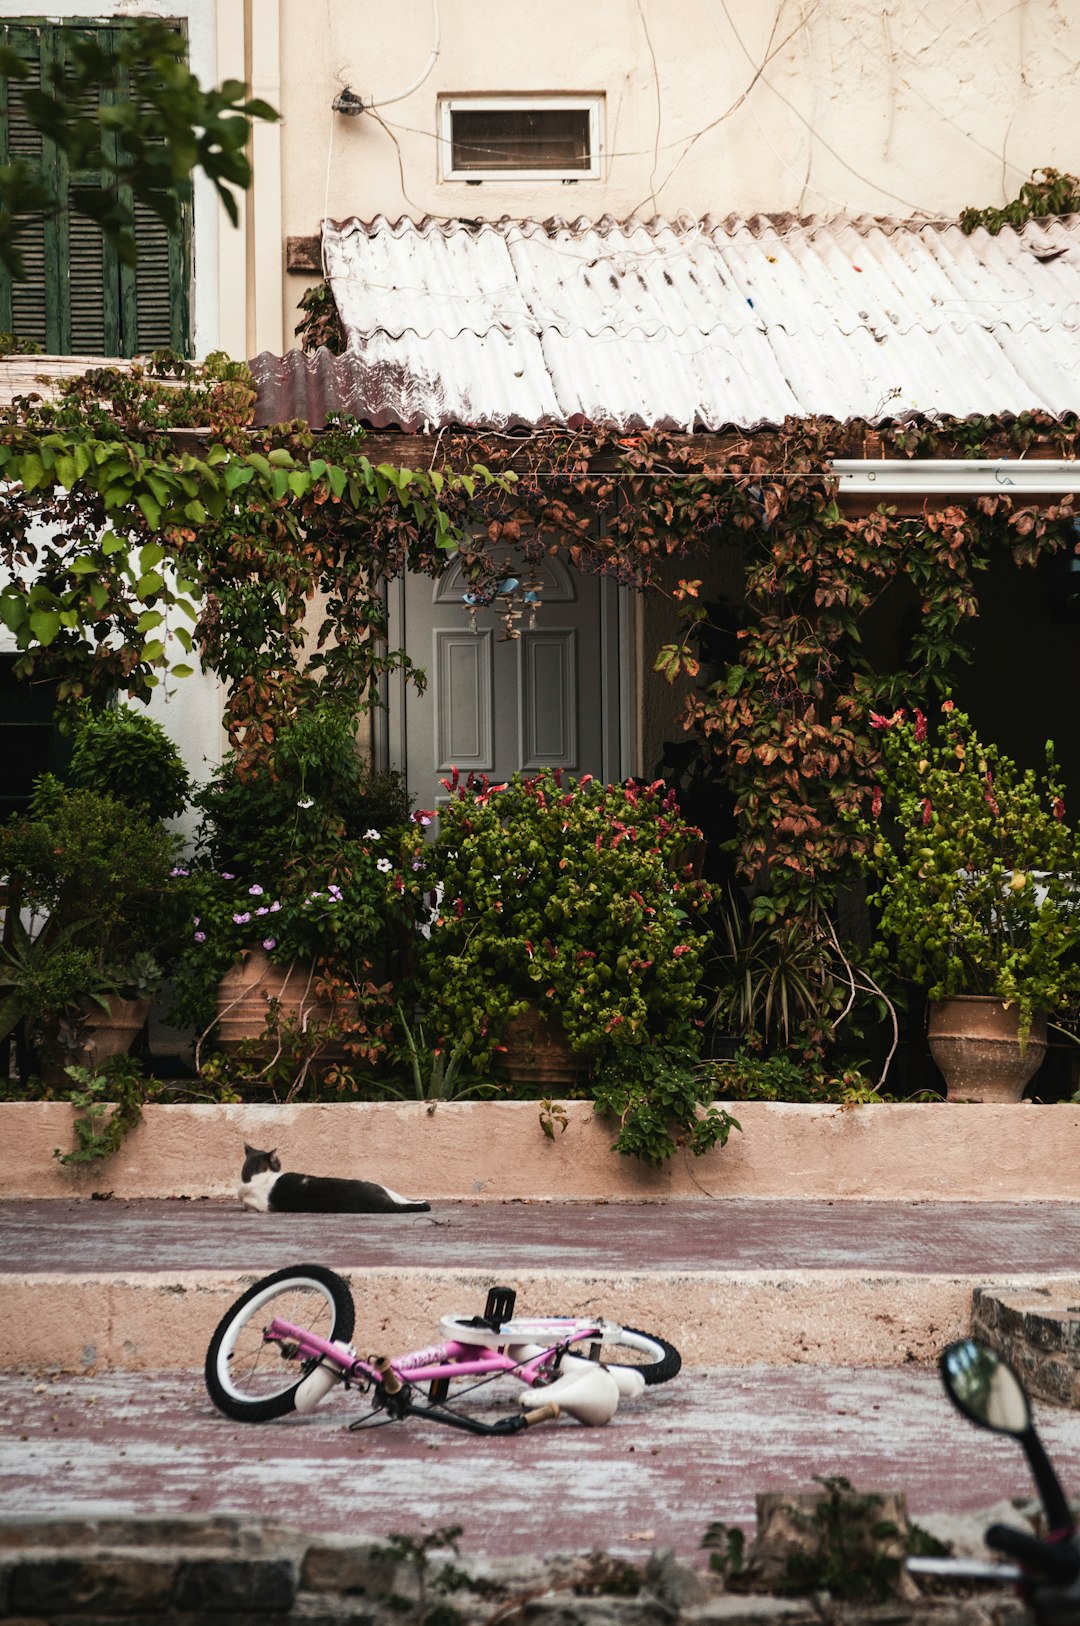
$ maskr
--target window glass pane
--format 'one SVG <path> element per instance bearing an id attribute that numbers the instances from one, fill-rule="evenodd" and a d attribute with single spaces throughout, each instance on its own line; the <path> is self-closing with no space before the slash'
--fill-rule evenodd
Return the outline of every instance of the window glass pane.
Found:
<path id="1" fill-rule="evenodd" d="M 474 110 L 452 109 L 452 169 L 457 170 L 587 170 L 590 166 L 589 112 L 587 108 Z"/>

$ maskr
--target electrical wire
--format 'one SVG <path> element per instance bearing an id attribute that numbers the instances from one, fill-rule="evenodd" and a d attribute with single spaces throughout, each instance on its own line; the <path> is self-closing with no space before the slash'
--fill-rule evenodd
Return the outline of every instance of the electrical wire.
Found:
<path id="1" fill-rule="evenodd" d="M 656 56 L 649 31 L 642 0 L 636 0 L 638 12 L 651 60 L 654 90 L 656 103 L 656 124 L 650 180 L 650 195 L 655 213 L 657 208 L 655 186 L 655 179 L 658 162 L 659 145 L 662 125 L 662 102 L 659 75 Z"/>
<path id="2" fill-rule="evenodd" d="M 404 90 L 393 96 L 380 98 L 372 96 L 365 99 L 368 110 L 373 110 L 377 107 L 381 108 L 405 100 L 416 92 L 429 76 L 440 54 L 441 40 L 441 27 L 438 0 L 431 0 L 432 18 L 432 44 L 427 63 L 417 78 Z"/>

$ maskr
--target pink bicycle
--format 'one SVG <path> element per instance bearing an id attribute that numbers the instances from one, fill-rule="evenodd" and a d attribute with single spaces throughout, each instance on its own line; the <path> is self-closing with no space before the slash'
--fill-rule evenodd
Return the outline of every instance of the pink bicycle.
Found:
<path id="1" fill-rule="evenodd" d="M 592 1427 L 609 1421 L 621 1402 L 675 1377 L 682 1364 L 678 1351 L 663 1338 L 604 1320 L 579 1317 L 514 1317 L 515 1292 L 502 1286 L 490 1289 L 482 1316 L 441 1318 L 441 1343 L 402 1355 L 360 1357 L 351 1344 L 356 1311 L 347 1280 L 324 1266 L 306 1264 L 288 1267 L 255 1283 L 224 1315 L 211 1340 L 205 1363 L 206 1387 L 215 1406 L 233 1421 L 263 1422 L 310 1411 L 338 1384 L 367 1397 L 370 1407 L 350 1428 L 416 1417 L 482 1434 L 509 1434 L 564 1413 Z M 489 1422 L 455 1409 L 464 1395 L 507 1375 L 526 1385 L 521 1412 Z M 451 1399 L 451 1383 L 464 1384 Z"/>

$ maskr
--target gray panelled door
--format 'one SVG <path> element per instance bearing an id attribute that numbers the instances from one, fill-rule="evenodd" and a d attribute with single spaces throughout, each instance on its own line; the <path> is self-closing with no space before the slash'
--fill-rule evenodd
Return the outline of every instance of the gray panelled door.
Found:
<path id="1" fill-rule="evenodd" d="M 418 807 L 437 807 L 447 796 L 440 783 L 455 765 L 463 775 L 475 770 L 497 784 L 518 770 L 562 767 L 575 778 L 587 772 L 609 780 L 625 776 L 628 756 L 627 656 L 629 609 L 626 596 L 610 580 L 584 575 L 551 557 L 544 560 L 542 600 L 533 629 L 523 619 L 519 639 L 504 639 L 502 622 L 494 609 L 479 610 L 474 631 L 463 595 L 465 586 L 456 563 L 438 582 L 410 574 L 391 600 L 391 647 L 404 647 L 428 676 L 424 696 L 399 681 L 390 687 L 389 765 L 403 769 Z M 507 570 L 525 576 L 519 558 L 507 557 Z"/>

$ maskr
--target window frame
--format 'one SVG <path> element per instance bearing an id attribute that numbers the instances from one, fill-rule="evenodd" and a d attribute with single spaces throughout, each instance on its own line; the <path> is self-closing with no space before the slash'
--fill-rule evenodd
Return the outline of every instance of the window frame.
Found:
<path id="1" fill-rule="evenodd" d="M 75 356 L 100 353 L 75 343 L 77 283 L 71 275 L 75 261 L 73 232 L 93 230 L 84 218 L 66 210 L 67 190 L 79 181 L 77 173 L 70 170 L 65 156 L 46 136 L 41 143 L 40 169 L 43 177 L 61 199 L 61 213 L 43 220 L 41 299 L 45 354 Z M 168 285 L 167 321 L 171 332 L 166 347 L 185 355 L 193 353 L 193 204 L 191 198 L 181 199 L 179 230 L 170 233 L 145 210 L 136 212 L 136 238 L 141 232 L 157 235 L 165 247 L 150 270 L 164 272 Z M 121 264 L 113 246 L 102 241 L 99 292 L 105 355 L 126 358 L 145 353 L 156 346 L 140 343 L 139 278 L 146 273 L 146 261 L 133 268 Z M 61 61 L 67 48 L 66 35 L 95 34 L 110 47 L 130 23 L 130 15 L 105 16 L 64 12 L 59 15 L 0 15 L 0 30 L 9 43 L 18 44 L 20 36 L 36 38 L 36 56 L 44 72 L 46 64 Z M 15 317 L 16 290 L 11 278 L 0 276 L 0 330 L 20 330 Z M 0 162 L 8 145 L 0 131 Z M 121 185 L 119 194 L 131 203 L 129 190 Z M 186 31 L 186 18 L 171 20 Z"/>
<path id="2" fill-rule="evenodd" d="M 495 95 L 451 94 L 440 97 L 438 103 L 438 142 L 440 181 L 451 182 L 585 181 L 602 179 L 603 93 L 587 93 L 568 95 L 522 94 Z M 454 169 L 453 164 L 453 115 L 458 111 L 513 113 L 523 111 L 585 111 L 588 115 L 590 159 L 588 168 L 532 168 Z"/>

